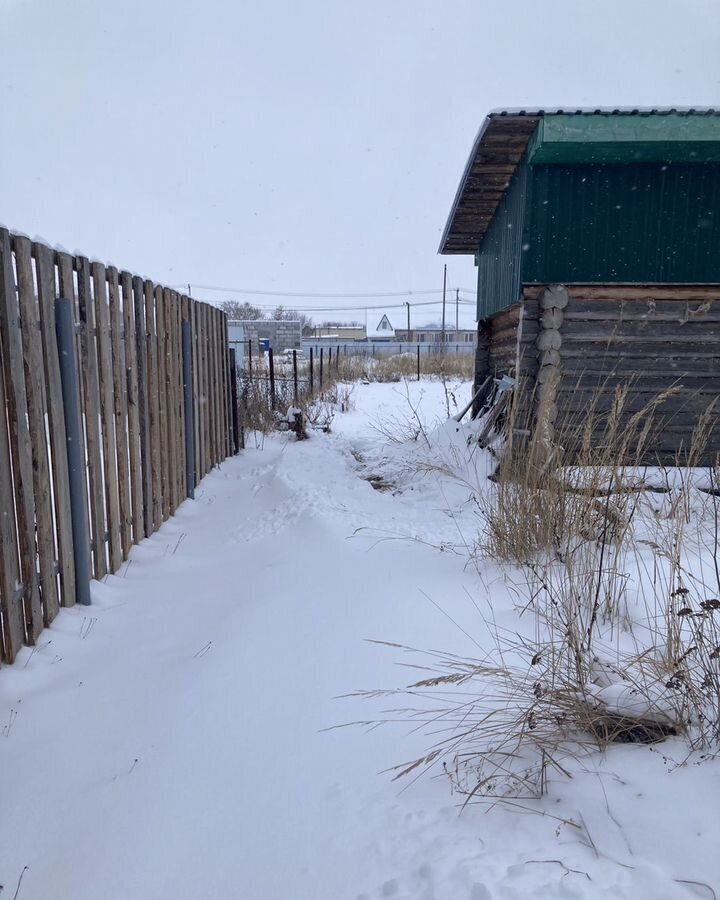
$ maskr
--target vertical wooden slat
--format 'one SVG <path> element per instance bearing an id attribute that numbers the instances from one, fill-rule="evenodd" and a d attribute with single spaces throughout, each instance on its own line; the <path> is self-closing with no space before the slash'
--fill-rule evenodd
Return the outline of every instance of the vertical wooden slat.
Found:
<path id="1" fill-rule="evenodd" d="M 76 257 L 78 281 L 78 304 L 81 327 L 81 370 L 83 374 L 83 396 L 89 478 L 90 520 L 92 528 L 93 566 L 95 579 L 102 579 L 107 572 L 104 486 L 102 474 L 102 461 L 100 415 L 101 404 L 95 316 L 94 306 L 90 283 L 90 265 L 87 257 Z"/>
<path id="2" fill-rule="evenodd" d="M 178 323 L 178 316 L 180 303 L 178 293 L 172 290 L 169 311 L 169 320 L 171 339 L 171 347 L 170 358 L 172 362 L 171 375 L 171 388 L 173 427 L 172 431 L 173 445 L 174 470 L 172 474 L 173 494 L 173 502 L 175 511 L 182 500 L 180 488 L 181 484 L 182 455 L 179 440 L 180 425 L 181 421 L 179 404 L 180 394 L 179 390 L 180 358 L 181 353 Z"/>
<path id="3" fill-rule="evenodd" d="M 205 348 L 204 304 L 196 303 L 196 310 L 198 335 L 197 342 L 196 364 L 198 373 L 198 406 L 197 413 L 200 449 L 198 475 L 198 482 L 207 472 L 206 463 L 207 448 L 205 423 L 206 407 L 206 389 L 205 366 L 206 357 Z"/>
<path id="4" fill-rule="evenodd" d="M 148 343 L 146 323 L 145 288 L 143 281 L 139 276 L 133 276 L 132 281 L 133 301 L 135 317 L 135 351 L 137 367 L 137 410 L 142 483 L 136 496 L 142 496 L 142 520 L 136 520 L 135 541 L 139 541 L 141 535 L 148 536 L 154 532 L 151 438 L 151 420 L 149 388 L 149 377 L 150 361 L 148 355 Z M 135 509 L 139 501 L 135 499 Z"/>
<path id="5" fill-rule="evenodd" d="M 212 451 L 210 421 L 212 406 L 210 375 L 210 363 L 209 308 L 207 304 L 203 304 L 203 365 L 204 387 L 204 421 L 205 443 L 205 475 L 212 469 Z"/>
<path id="6" fill-rule="evenodd" d="M 210 342 L 209 346 L 210 374 L 210 394 L 211 398 L 210 415 L 210 423 L 212 453 L 211 464 L 214 469 L 219 457 L 218 448 L 218 387 L 216 341 L 216 311 L 214 307 L 209 307 L 209 332 Z"/>
<path id="7" fill-rule="evenodd" d="M 96 316 L 100 390 L 104 480 L 105 490 L 106 528 L 109 535 L 109 571 L 113 573 L 119 570 L 123 560 L 121 542 L 120 511 L 115 426 L 113 375 L 114 368 L 110 330 L 110 318 L 108 302 L 106 270 L 104 264 L 92 262 L 93 295 Z"/>
<path id="8" fill-rule="evenodd" d="M 4 359 L 7 409 L 16 498 L 16 510 L 20 560 L 20 571 L 24 592 L 24 610 L 28 642 L 34 643 L 43 625 L 42 608 L 37 573 L 37 554 L 35 532 L 35 508 L 31 442 L 27 416 L 27 401 L 19 304 L 13 268 L 10 235 L 6 229 L 0 229 L 0 329 Z"/>
<path id="9" fill-rule="evenodd" d="M 159 431 L 160 463 L 160 488 L 161 522 L 167 520 L 169 513 L 168 462 L 167 420 L 167 396 L 165 306 L 162 287 L 156 286 L 154 292 L 155 302 L 156 336 L 158 371 L 158 397 L 159 411 L 158 415 Z"/>
<path id="10" fill-rule="evenodd" d="M 56 335 L 55 312 L 56 291 L 53 252 L 44 245 L 35 243 L 34 250 L 37 271 L 40 320 L 45 366 L 48 414 L 53 475 L 53 490 L 60 572 L 61 602 L 64 607 L 74 605 L 76 601 L 76 578 L 72 526 L 66 432 L 59 358 Z M 74 302 L 75 296 L 73 277 L 72 259 L 68 254 L 60 253 L 58 259 L 59 295 Z M 91 579 L 91 572 L 87 571 L 87 579 Z M 87 504 L 84 513 L 88 516 Z"/>
<path id="11" fill-rule="evenodd" d="M 207 448 L 206 469 L 207 473 L 214 467 L 214 460 L 213 409 L 214 409 L 212 355 L 212 330 L 211 326 L 212 320 L 210 307 L 206 304 L 204 308 L 205 318 L 205 364 L 206 386 L 206 419 L 205 424 L 207 435 Z"/>
<path id="12" fill-rule="evenodd" d="M 206 386 L 207 404 L 206 425 L 208 436 L 207 472 L 211 471 L 215 464 L 214 421 L 214 383 L 212 323 L 212 308 L 206 304 Z"/>
<path id="13" fill-rule="evenodd" d="M 132 525 L 133 513 L 131 499 L 128 439 L 129 434 L 128 413 L 126 349 L 124 337 L 124 322 L 121 301 L 118 270 L 111 266 L 107 271 L 113 374 L 113 392 L 119 502 L 120 514 L 120 538 L 123 559 L 127 559 L 132 543 Z"/>
<path id="14" fill-rule="evenodd" d="M 181 486 L 182 455 L 179 438 L 181 419 L 179 403 L 179 367 L 181 349 L 179 340 L 178 317 L 180 302 L 178 293 L 172 290 L 171 295 L 170 316 L 169 320 L 171 336 L 172 384 L 173 424 L 172 435 L 174 447 L 173 452 L 175 463 L 175 468 L 172 475 L 173 491 L 173 500 L 176 509 L 182 501 Z"/>
<path id="15" fill-rule="evenodd" d="M 176 507 L 176 478 L 177 466 L 175 432 L 176 424 L 176 416 L 174 394 L 174 359 L 173 300 L 172 291 L 166 288 L 162 291 L 163 301 L 163 328 L 164 368 L 164 391 L 165 411 L 163 424 L 166 444 L 165 463 L 166 477 L 165 481 L 166 501 L 166 516 L 174 515 Z"/>
<path id="16" fill-rule="evenodd" d="M 157 530 L 162 523 L 162 518 L 161 435 L 160 404 L 159 396 L 158 351 L 155 317 L 155 291 L 153 282 L 146 280 L 144 284 L 148 362 L 148 394 L 150 418 L 150 437 L 153 513 L 153 531 Z"/>
<path id="17" fill-rule="evenodd" d="M 222 324 L 223 314 L 221 310 L 216 310 L 217 355 L 218 365 L 218 399 L 219 403 L 218 410 L 219 444 L 218 462 L 222 461 L 227 457 L 226 446 L 226 417 L 227 413 L 226 390 L 227 386 L 226 367 L 227 356 L 222 335 Z"/>
<path id="18" fill-rule="evenodd" d="M 130 491 L 131 541 L 137 544 L 144 535 L 143 510 L 143 481 L 142 460 L 140 444 L 140 419 L 137 350 L 137 341 L 135 323 L 135 303 L 132 284 L 132 275 L 124 270 L 120 275 L 120 286 L 122 301 L 123 338 L 124 352 L 124 387 L 127 415 L 128 473 Z"/>
<path id="19" fill-rule="evenodd" d="M 193 360 L 193 417 L 195 452 L 196 484 L 200 481 L 202 470 L 202 458 L 200 412 L 200 386 L 198 356 L 198 304 L 190 298 L 190 314 Z"/>
<path id="20" fill-rule="evenodd" d="M 231 444 L 231 416 L 232 414 L 230 392 L 229 388 L 230 384 L 230 376 L 228 350 L 229 348 L 227 330 L 227 317 L 225 313 L 221 311 L 219 317 L 220 341 L 220 350 L 222 362 L 223 394 L 224 399 L 223 408 L 224 436 L 223 455 L 224 459 L 231 455 L 232 451 Z"/>
<path id="21" fill-rule="evenodd" d="M 227 393 L 226 389 L 227 385 L 227 378 L 226 365 L 227 357 L 226 348 L 223 344 L 222 334 L 223 330 L 222 325 L 223 315 L 222 311 L 218 310 L 217 315 L 218 355 L 219 401 L 220 399 L 219 417 L 220 439 L 220 446 L 219 461 L 223 461 L 227 456 Z"/>
<path id="22" fill-rule="evenodd" d="M 182 500 L 186 499 L 188 495 L 187 472 L 187 457 L 185 443 L 185 435 L 186 425 L 185 418 L 183 356 L 182 348 L 183 332 L 183 322 L 191 323 L 191 303 L 190 298 L 186 295 L 181 296 L 180 315 L 180 397 L 181 419 L 182 461 L 181 494 Z M 190 345 L 192 354 L 192 336 Z"/>
<path id="23" fill-rule="evenodd" d="M 79 318 L 77 293 L 75 289 L 75 281 L 73 275 L 73 258 L 67 253 L 57 253 L 59 296 L 71 301 L 74 312 Z M 87 534 L 92 536 L 91 519 L 91 513 L 92 503 L 88 478 L 86 478 L 84 511 Z M 84 382 L 82 376 L 78 381 L 78 392 L 77 403 L 80 410 L 85 409 Z M 78 371 L 82 373 L 82 334 L 76 342 L 76 360 Z M 68 491 L 67 496 L 68 510 L 67 515 L 68 523 L 66 527 L 69 531 L 61 530 L 60 535 L 67 533 L 72 533 L 72 521 L 70 511 L 70 483 L 68 475 Z M 83 431 L 83 446 L 82 450 L 85 463 L 89 468 L 89 455 L 87 449 L 87 427 Z M 53 307 L 52 326 L 52 339 L 57 342 L 55 331 L 55 316 Z M 62 418 L 64 439 L 66 440 L 64 410 L 59 418 Z M 87 581 L 91 579 L 95 570 L 92 568 L 87 571 Z M 73 558 L 74 585 L 78 576 L 75 570 L 75 563 Z M 56 408 L 62 412 L 63 406 L 62 401 Z M 58 385 L 62 396 L 62 389 L 58 374 Z M 50 332 L 48 331 L 46 342 L 50 343 Z M 63 596 L 63 603 L 69 605 L 67 599 Z M 75 601 L 75 593 L 73 589 L 73 604 Z M 66 454 L 67 460 L 67 444 L 65 444 Z M 41 310 L 43 314 L 47 311 Z"/>
<path id="24" fill-rule="evenodd" d="M 5 411 L 7 399 L 4 371 L 2 346 L 0 344 L 0 471 L 4 474 L 0 478 L 0 610 L 2 614 L 2 639 L 0 651 L 3 660 L 9 663 L 13 662 L 17 653 L 24 643 L 24 613 L 21 598 L 17 592 L 20 576 L 17 547 L 17 539 L 13 483 L 11 475 L 11 451 Z"/>
<path id="25" fill-rule="evenodd" d="M 44 365 L 41 336 L 39 326 L 39 315 L 34 286 L 31 244 L 27 237 L 16 237 L 13 243 L 16 261 L 18 296 L 22 325 L 22 340 L 25 369 L 28 423 L 32 453 L 32 461 L 40 583 L 44 625 L 49 625 L 55 618 L 59 609 L 59 600 L 55 561 L 55 542 L 48 447 L 45 423 L 47 404 L 44 380 Z"/>
<path id="26" fill-rule="evenodd" d="M 223 431 L 223 408 L 225 399 L 223 375 L 223 359 L 225 354 L 220 352 L 220 318 L 222 314 L 219 309 L 213 309 L 215 341 L 215 383 L 216 387 L 215 396 L 215 430 L 217 445 L 217 457 L 216 462 L 220 463 L 225 457 L 223 450 L 225 439 Z"/>
<path id="27" fill-rule="evenodd" d="M 184 432 L 183 373 L 182 338 L 182 326 L 184 298 L 176 293 L 175 324 L 176 346 L 176 406 L 178 421 L 176 432 L 178 466 L 177 485 L 178 505 L 186 498 L 187 494 L 185 486 L 186 480 L 186 462 Z"/>

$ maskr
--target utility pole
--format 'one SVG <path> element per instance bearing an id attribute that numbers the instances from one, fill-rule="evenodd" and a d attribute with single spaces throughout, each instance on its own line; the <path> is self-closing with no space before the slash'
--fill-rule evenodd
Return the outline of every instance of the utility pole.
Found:
<path id="1" fill-rule="evenodd" d="M 410 302 L 406 300 L 407 312 L 407 341 L 409 342 L 411 341 L 410 328 Z"/>
<path id="2" fill-rule="evenodd" d="M 191 283 L 190 285 L 188 282 L 188 296 L 191 297 L 192 297 Z"/>
<path id="3" fill-rule="evenodd" d="M 446 293 L 447 271 L 447 264 L 444 265 L 443 288 L 442 313 L 442 328 L 441 341 L 443 352 L 445 348 L 446 332 Z"/>
<path id="4" fill-rule="evenodd" d="M 459 330 L 459 288 L 456 288 L 456 324 L 455 329 L 457 333 Z M 456 340 L 458 339 L 456 333 Z"/>

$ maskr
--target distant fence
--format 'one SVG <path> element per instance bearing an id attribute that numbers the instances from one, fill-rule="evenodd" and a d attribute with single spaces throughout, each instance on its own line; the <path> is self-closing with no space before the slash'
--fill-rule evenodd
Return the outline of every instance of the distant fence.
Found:
<path id="1" fill-rule="evenodd" d="M 432 354 L 451 354 L 474 353 L 476 348 L 476 341 L 446 343 L 438 342 L 357 341 L 348 342 L 340 340 L 323 339 L 302 339 L 302 349 L 307 352 L 311 347 L 317 353 L 320 348 L 332 348 L 334 352 L 339 349 L 342 354 L 361 356 L 384 356 L 406 354 L 416 354 L 419 350 L 421 355 Z"/>
<path id="2" fill-rule="evenodd" d="M 227 348 L 226 317 L 220 310 L 128 272 L 65 253 L 0 228 L 0 506 L 0 660 L 12 662 L 22 644 L 34 644 L 42 628 L 52 622 L 60 607 L 89 601 L 89 581 L 118 571 L 135 543 L 155 532 L 187 496 L 192 496 L 195 482 L 234 450 L 231 363 Z"/>

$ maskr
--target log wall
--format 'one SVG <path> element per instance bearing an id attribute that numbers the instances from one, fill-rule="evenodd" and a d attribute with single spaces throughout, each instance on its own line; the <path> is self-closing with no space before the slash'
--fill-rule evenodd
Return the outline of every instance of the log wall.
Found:
<path id="1" fill-rule="evenodd" d="M 513 375 L 516 379 L 516 428 L 536 429 L 541 406 L 543 410 L 543 435 L 572 453 L 580 444 L 591 410 L 593 418 L 593 439 L 600 443 L 607 438 L 608 415 L 614 407 L 619 389 L 627 392 L 622 421 L 629 424 L 636 413 L 649 411 L 636 426 L 650 420 L 652 427 L 640 459 L 644 464 L 686 462 L 696 427 L 706 417 L 709 438 L 697 465 L 712 465 L 720 453 L 720 285 L 623 285 L 573 284 L 565 286 L 524 285 L 522 301 L 479 323 L 477 385 L 487 376 Z M 632 442 L 627 452 L 635 452 Z"/>
<path id="2" fill-rule="evenodd" d="M 652 420 L 652 431 L 641 460 L 649 464 L 658 461 L 667 464 L 685 460 L 701 416 L 710 410 L 708 445 L 699 464 L 712 464 L 720 450 L 720 409 L 712 411 L 720 395 L 720 285 L 568 285 L 565 289 L 568 300 L 558 314 L 544 307 L 549 286 L 526 286 L 524 290 L 523 319 L 535 321 L 540 331 L 557 330 L 558 338 L 552 342 L 557 365 L 554 403 L 557 408 L 554 440 L 566 446 L 574 445 L 591 409 L 598 420 L 598 441 L 602 435 L 619 389 L 628 391 L 628 398 L 622 409 L 625 422 L 664 394 L 668 395 L 644 418 Z M 538 368 L 538 382 L 542 382 L 543 365 Z"/>

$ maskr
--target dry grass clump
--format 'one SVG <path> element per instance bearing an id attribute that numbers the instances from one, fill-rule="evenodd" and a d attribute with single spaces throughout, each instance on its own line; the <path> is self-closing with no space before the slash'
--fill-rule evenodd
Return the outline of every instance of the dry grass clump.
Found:
<path id="1" fill-rule="evenodd" d="M 491 558 L 523 562 L 546 550 L 562 557 L 575 543 L 602 537 L 615 544 L 622 542 L 637 501 L 636 487 L 643 488 L 642 473 L 652 446 L 652 438 L 662 424 L 657 411 L 675 391 L 671 389 L 658 395 L 634 412 L 630 410 L 631 386 L 627 385 L 614 391 L 608 410 L 600 410 L 600 399 L 608 397 L 606 392 L 598 389 L 584 413 L 566 418 L 562 430 L 564 445 L 547 436 L 545 404 L 539 403 L 532 441 L 526 437 L 528 431 L 515 408 L 505 424 L 507 437 L 494 478 L 497 485 L 481 497 L 481 512 L 486 525 L 480 549 Z M 692 466 L 692 454 L 698 457 L 710 423 L 709 417 L 704 417 L 699 424 L 687 464 Z"/>
<path id="2" fill-rule="evenodd" d="M 656 412 L 665 394 L 631 415 L 626 409 L 627 393 L 619 391 L 615 402 L 603 416 L 589 411 L 570 465 L 562 466 L 564 447 L 548 462 L 547 434 L 532 442 L 513 439 L 512 451 L 501 455 L 496 481 L 478 496 L 484 530 L 478 542 L 478 568 L 481 578 L 488 558 L 502 565 L 520 616 L 517 633 L 496 627 L 494 612 L 482 617 L 482 627 L 491 636 L 486 653 L 476 660 L 439 652 L 423 653 L 419 663 L 425 677 L 386 695 L 401 699 L 379 721 L 406 721 L 428 734 L 429 745 L 423 755 L 393 770 L 398 777 L 441 767 L 465 802 L 489 797 L 533 797 L 544 792 L 550 772 L 568 774 L 574 760 L 619 742 L 651 743 L 673 736 L 712 756 L 720 746 L 720 467 L 701 469 L 693 464 L 705 457 L 714 408 L 699 421 L 680 466 L 640 466 L 650 451 Z"/>
<path id="3" fill-rule="evenodd" d="M 397 645 L 387 645 L 416 656 L 416 667 L 429 671 L 429 676 L 394 691 L 362 693 L 366 697 L 391 697 L 401 704 L 388 709 L 380 722 L 403 721 L 433 737 L 424 755 L 391 768 L 395 779 L 440 768 L 449 777 L 454 791 L 465 797 L 465 802 L 484 797 L 534 797 L 544 794 L 549 772 L 569 776 L 568 767 L 577 757 L 604 749 L 611 743 L 651 743 L 679 733 L 678 727 L 660 703 L 652 703 L 629 683 L 624 690 L 626 710 L 610 705 L 593 685 L 579 685 L 561 645 L 551 642 L 536 644 L 506 635 L 487 660 L 465 659 L 437 652 L 422 652 Z M 377 720 L 360 724 L 377 725 Z"/>

